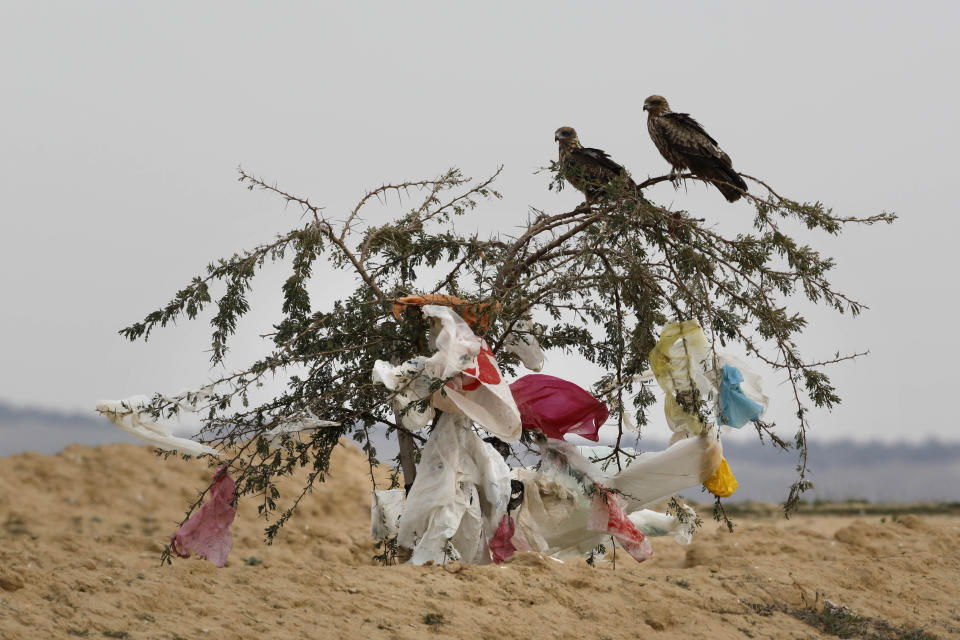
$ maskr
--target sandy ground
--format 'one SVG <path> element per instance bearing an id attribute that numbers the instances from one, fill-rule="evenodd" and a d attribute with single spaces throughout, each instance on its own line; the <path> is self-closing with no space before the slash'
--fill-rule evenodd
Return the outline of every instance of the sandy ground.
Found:
<path id="1" fill-rule="evenodd" d="M 397 638 L 447 637 L 462 638 L 816 638 L 830 635 L 803 616 L 823 613 L 826 599 L 869 621 L 870 629 L 921 629 L 929 635 L 879 635 L 875 637 L 960 637 L 960 517 L 955 515 L 845 516 L 803 515 L 787 521 L 771 516 L 739 516 L 733 535 L 709 519 L 689 548 L 663 538 L 654 540 L 655 557 L 640 565 L 620 553 L 615 570 L 608 561 L 591 568 L 582 560 L 559 562 L 527 553 L 502 566 L 384 567 L 374 565 L 369 538 L 369 479 L 362 455 L 350 446 L 337 450 L 330 481 L 310 497 L 273 546 L 265 547 L 254 501 L 242 502 L 229 563 L 221 569 L 195 557 L 160 568 L 159 554 L 192 495 L 208 480 L 210 471 L 203 463 L 157 459 L 149 448 L 128 445 L 74 446 L 55 456 L 27 454 L 0 459 L 0 638 Z"/>

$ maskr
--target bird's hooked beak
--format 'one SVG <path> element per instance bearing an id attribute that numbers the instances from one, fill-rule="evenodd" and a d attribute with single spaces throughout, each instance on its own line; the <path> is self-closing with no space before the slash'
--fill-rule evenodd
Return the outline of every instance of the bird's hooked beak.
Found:
<path id="1" fill-rule="evenodd" d="M 558 134 L 555 134 L 555 141 L 558 142 L 559 142 L 560 138 Z"/>
<path id="2" fill-rule="evenodd" d="M 642 109 L 645 111 L 649 111 L 649 106 L 648 104 L 644 104 Z"/>

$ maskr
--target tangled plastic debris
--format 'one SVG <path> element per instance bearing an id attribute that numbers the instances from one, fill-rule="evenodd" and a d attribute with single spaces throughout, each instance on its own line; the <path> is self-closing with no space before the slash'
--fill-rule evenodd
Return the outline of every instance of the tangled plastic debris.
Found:
<path id="1" fill-rule="evenodd" d="M 433 321 L 431 341 L 436 353 L 395 367 L 378 361 L 373 378 L 395 392 L 394 401 L 403 406 L 415 400 L 425 400 L 441 379 L 444 386 L 430 396 L 432 406 L 443 411 L 423 450 L 418 475 L 405 500 L 402 491 L 374 492 L 371 532 L 375 539 L 386 540 L 395 535 L 399 545 L 411 550 L 410 562 L 417 564 L 459 561 L 478 563 L 504 562 L 519 549 L 561 558 L 586 554 L 612 541 L 640 562 L 654 553 L 647 536 L 672 536 L 678 544 L 690 544 L 698 517 L 688 505 L 669 515 L 649 509 L 679 492 L 703 484 L 717 496 L 730 496 L 738 485 L 724 457 L 717 431 L 703 421 L 699 401 L 716 410 L 718 423 L 735 427 L 760 418 L 768 403 L 760 388 L 760 378 L 734 357 L 712 352 L 696 320 L 668 325 L 650 356 L 654 376 L 666 394 L 666 420 L 675 434 L 671 445 L 663 451 L 638 453 L 621 449 L 628 457 L 626 466 L 608 464 L 618 452 L 608 446 L 579 447 L 562 439 L 571 433 L 595 441 L 610 412 L 605 404 L 574 383 L 541 373 L 522 376 L 509 385 L 510 398 L 501 393 L 505 383 L 489 346 L 448 306 L 425 305 L 422 312 Z M 538 467 L 509 469 L 504 460 L 510 452 L 504 441 L 517 440 L 511 426 L 515 410 L 523 429 L 529 430 L 541 457 Z M 478 426 L 495 435 L 484 442 L 477 433 Z M 516 354 L 535 343 L 511 343 Z M 533 357 L 527 366 L 539 368 L 543 358 Z"/>
<path id="2" fill-rule="evenodd" d="M 376 360 L 371 373 L 372 381 L 386 388 L 400 428 L 415 432 L 434 424 L 422 449 L 418 471 L 408 493 L 401 489 L 372 492 L 371 538 L 407 549 L 411 564 L 462 562 L 480 564 L 505 562 L 518 551 L 533 551 L 557 558 L 584 555 L 612 542 L 640 562 L 654 554 L 648 537 L 672 536 L 678 544 L 690 544 L 698 518 L 690 506 L 676 507 L 674 514 L 650 509 L 681 491 L 702 484 L 717 497 L 731 496 L 738 484 L 723 453 L 717 428 L 704 418 L 713 410 L 717 424 L 738 428 L 763 416 L 768 404 L 759 376 L 736 357 L 713 352 L 696 320 L 668 324 L 650 355 L 652 372 L 637 378 L 655 379 L 665 394 L 666 421 L 675 436 L 664 451 L 637 453 L 626 448 L 580 447 L 563 439 L 571 434 L 597 442 L 610 412 L 606 404 L 576 384 L 554 376 L 530 373 L 508 385 L 489 345 L 470 326 L 486 327 L 494 305 L 477 305 L 449 296 L 413 296 L 399 300 L 393 311 L 399 317 L 408 307 L 418 307 L 429 322 L 430 353 L 399 363 Z M 232 544 L 230 526 L 236 514 L 234 482 L 224 465 L 215 474 L 208 499 L 171 537 L 171 551 L 184 558 L 193 553 L 223 567 Z M 121 428 L 161 448 L 194 455 L 219 453 L 205 444 L 172 435 L 172 430 L 153 421 L 148 399 L 139 397 L 99 403 L 97 409 Z M 529 318 L 521 319 L 517 335 L 504 342 L 503 349 L 516 354 L 529 369 L 539 371 L 545 361 Z M 340 425 L 305 411 L 277 422 L 264 436 L 277 443 L 301 432 Z M 540 454 L 536 467 L 509 468 L 506 461 L 524 429 L 529 432 L 523 441 Z M 193 411 L 211 389 L 161 399 L 177 408 Z M 453 309 L 470 309 L 470 323 Z"/>

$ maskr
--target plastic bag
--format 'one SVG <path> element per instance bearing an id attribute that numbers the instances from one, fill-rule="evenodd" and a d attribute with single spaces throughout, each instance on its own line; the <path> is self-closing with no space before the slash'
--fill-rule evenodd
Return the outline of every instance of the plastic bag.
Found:
<path id="1" fill-rule="evenodd" d="M 483 345 L 482 339 L 475 335 L 470 327 L 461 317 L 448 307 L 433 305 L 424 305 L 422 309 L 423 314 L 431 319 L 429 346 L 437 351 L 424 362 L 424 370 L 431 378 L 446 379 L 468 367 L 480 352 Z"/>
<path id="2" fill-rule="evenodd" d="M 718 402 L 717 423 L 722 424 L 736 428 L 740 428 L 749 422 L 758 420 L 763 410 L 763 406 L 755 402 L 746 396 L 741 387 L 744 378 L 739 369 L 728 364 L 722 367 Z"/>
<path id="3" fill-rule="evenodd" d="M 552 376 L 540 374 L 531 374 L 522 377 L 510 384 L 510 389 L 521 415 L 521 422 L 524 429 L 540 431 L 549 438 L 562 439 L 566 433 L 576 434 L 593 441 L 599 440 L 598 431 L 608 417 L 609 411 L 605 404 L 574 383 Z"/>
<path id="4" fill-rule="evenodd" d="M 430 378 L 423 373 L 428 358 L 418 357 L 396 366 L 380 359 L 375 362 L 372 374 L 372 382 L 382 384 L 394 394 L 391 404 L 403 427 L 410 431 L 417 431 L 431 422 L 435 414 L 434 409 L 428 405 L 421 410 L 409 406 L 413 403 L 427 399 L 431 396 Z"/>
<path id="5" fill-rule="evenodd" d="M 524 485 L 523 502 L 514 517 L 516 532 L 511 541 L 518 549 L 563 557 L 578 555 L 589 550 L 591 542 L 597 538 L 597 534 L 586 530 L 591 504 L 576 483 L 562 483 L 549 479 L 544 473 L 518 468 L 517 477 Z"/>
<path id="6" fill-rule="evenodd" d="M 234 503 L 235 497 L 235 483 L 224 464 L 214 474 L 215 481 L 210 489 L 209 496 L 205 503 L 189 517 L 170 539 L 171 550 L 180 557 L 187 558 L 193 553 L 210 561 L 218 567 L 224 566 L 232 545 L 233 538 L 229 528 L 235 518 L 237 509 Z"/>
<path id="7" fill-rule="evenodd" d="M 645 536 L 656 537 L 672 535 L 677 543 L 681 545 L 687 545 L 691 543 L 695 527 L 696 512 L 687 505 L 683 505 L 686 516 L 683 522 L 674 515 L 644 509 L 632 512 L 627 517 Z"/>
<path id="8" fill-rule="evenodd" d="M 296 416 L 282 421 L 273 428 L 268 431 L 264 432 L 263 436 L 267 439 L 274 448 L 280 448 L 282 439 L 286 435 L 290 436 L 304 432 L 317 430 L 323 428 L 339 426 L 341 423 L 317 418 L 311 411 L 307 410 Z"/>
<path id="9" fill-rule="evenodd" d="M 428 305 L 423 307 L 423 313 L 435 320 L 436 327 L 432 335 L 437 352 L 426 361 L 424 371 L 433 378 L 448 379 L 442 389 L 435 392 L 432 399 L 433 406 L 443 411 L 463 413 L 486 430 L 505 442 L 518 441 L 521 431 L 520 415 L 509 387 L 501 375 L 495 358 L 485 341 L 473 334 L 466 322 L 448 307 Z"/>
<path id="10" fill-rule="evenodd" d="M 704 402 L 716 400 L 717 423 L 740 428 L 747 422 L 759 419 L 765 413 L 769 400 L 762 392 L 762 380 L 745 362 L 731 355 L 720 353 L 713 357 L 704 334 L 696 320 L 666 325 L 657 344 L 650 354 L 652 372 L 665 394 L 664 409 L 668 424 L 673 431 L 695 435 L 709 430 L 694 413 L 685 411 L 676 400 L 678 393 L 682 395 L 696 389 Z"/>
<path id="11" fill-rule="evenodd" d="M 614 537 L 625 551 L 638 562 L 642 562 L 653 555 L 653 550 L 648 540 L 627 517 L 622 509 L 621 498 L 602 485 L 597 485 L 596 494 L 591 502 L 590 516 L 588 522 L 588 530 L 605 533 Z"/>
<path id="12" fill-rule="evenodd" d="M 737 368 L 743 377 L 741 384 L 741 390 L 746 397 L 763 407 L 759 417 L 762 417 L 769 405 L 769 398 L 762 391 L 762 377 L 753 370 L 748 363 L 732 355 L 721 352 L 717 354 L 718 360 L 718 365 L 722 368 L 728 365 Z"/>
<path id="13" fill-rule="evenodd" d="M 395 538 L 398 534 L 398 525 L 404 506 L 405 491 L 401 489 L 393 489 L 391 490 L 380 490 L 372 491 L 371 514 L 371 538 L 376 541 L 385 541 Z"/>
<path id="14" fill-rule="evenodd" d="M 503 350 L 517 355 L 526 368 L 535 372 L 541 371 L 545 360 L 545 356 L 533 333 L 534 327 L 530 319 L 525 318 L 516 323 L 514 330 L 503 343 Z"/>
<path id="15" fill-rule="evenodd" d="M 696 415 L 684 411 L 675 398 L 677 393 L 689 393 L 696 389 L 703 401 L 708 401 L 716 382 L 711 378 L 714 369 L 710 350 L 705 336 L 696 319 L 670 324 L 664 327 L 659 341 L 650 354 L 651 367 L 659 385 L 665 393 L 665 413 L 668 424 L 673 432 L 684 432 L 695 435 L 704 431 L 705 427 Z"/>
<path id="16" fill-rule="evenodd" d="M 760 419 L 766 411 L 769 403 L 768 397 L 762 393 L 762 378 L 750 369 L 749 365 L 736 357 L 720 353 L 718 357 L 718 364 L 721 369 L 721 376 L 717 412 L 717 423 L 739 428 L 748 422 Z"/>
<path id="17" fill-rule="evenodd" d="M 491 310 L 500 310 L 499 303 L 482 302 L 475 303 L 456 297 L 444 294 L 424 294 L 402 297 L 397 299 L 392 308 L 392 312 L 395 318 L 399 319 L 405 310 L 413 306 L 435 305 L 452 307 L 467 323 L 484 331 L 489 323 Z"/>
<path id="18" fill-rule="evenodd" d="M 513 520 L 509 513 L 503 516 L 497 529 L 489 544 L 494 563 L 499 564 L 513 556 L 517 549 L 512 542 L 515 532 L 515 525 Z"/>
<path id="19" fill-rule="evenodd" d="M 738 482 L 733 475 L 728 463 L 724 457 L 714 474 L 704 482 L 704 486 L 712 493 L 716 496 L 723 498 L 728 497 L 734 493 L 738 486 Z"/>
<path id="20" fill-rule="evenodd" d="M 685 489 L 696 486 L 711 477 L 719 466 L 722 458 L 722 448 L 718 440 L 712 437 L 695 436 L 682 439 L 663 451 L 643 453 L 625 469 L 607 480 L 606 485 L 621 492 L 626 496 L 628 512 L 648 507 Z"/>
<path id="21" fill-rule="evenodd" d="M 128 433 L 160 449 L 167 451 L 177 451 L 183 454 L 198 456 L 202 454 L 219 455 L 216 449 L 189 439 L 174 436 L 171 428 L 156 422 L 144 411 L 150 404 L 146 396 L 135 396 L 125 400 L 111 401 L 100 401 L 95 409 L 109 419 L 112 423 Z"/>
<path id="22" fill-rule="evenodd" d="M 423 449 L 417 475 L 405 503 L 398 531 L 398 544 L 413 550 L 410 562 L 417 565 L 432 562 L 439 564 L 458 560 L 480 564 L 490 562 L 487 541 L 493 537 L 506 510 L 510 497 L 510 471 L 502 457 L 493 447 L 479 438 L 462 414 L 444 413 Z"/>

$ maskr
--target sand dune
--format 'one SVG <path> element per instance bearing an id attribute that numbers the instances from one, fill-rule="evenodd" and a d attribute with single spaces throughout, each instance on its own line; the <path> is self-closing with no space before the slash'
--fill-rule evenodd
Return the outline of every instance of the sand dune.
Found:
<path id="1" fill-rule="evenodd" d="M 330 481 L 310 496 L 273 546 L 264 547 L 254 499 L 244 500 L 234 529 L 236 541 L 227 566 L 221 569 L 194 558 L 159 567 L 160 551 L 193 494 L 208 480 L 210 471 L 202 462 L 158 459 L 149 448 L 120 444 L 92 448 L 75 445 L 54 456 L 26 454 L 0 459 L 0 638 L 420 638 L 430 634 L 458 638 L 801 638 L 830 637 L 824 626 L 874 632 L 881 638 L 899 638 L 905 628 L 929 633 L 909 637 L 960 637 L 960 515 L 850 516 L 804 515 L 787 521 L 771 516 L 740 516 L 733 535 L 709 520 L 686 549 L 666 539 L 654 539 L 655 558 L 639 565 L 621 553 L 615 568 L 605 561 L 592 568 L 580 560 L 562 563 L 525 553 L 503 566 L 381 567 L 372 563 L 373 548 L 369 538 L 369 479 L 363 457 L 349 445 L 336 451 Z"/>

